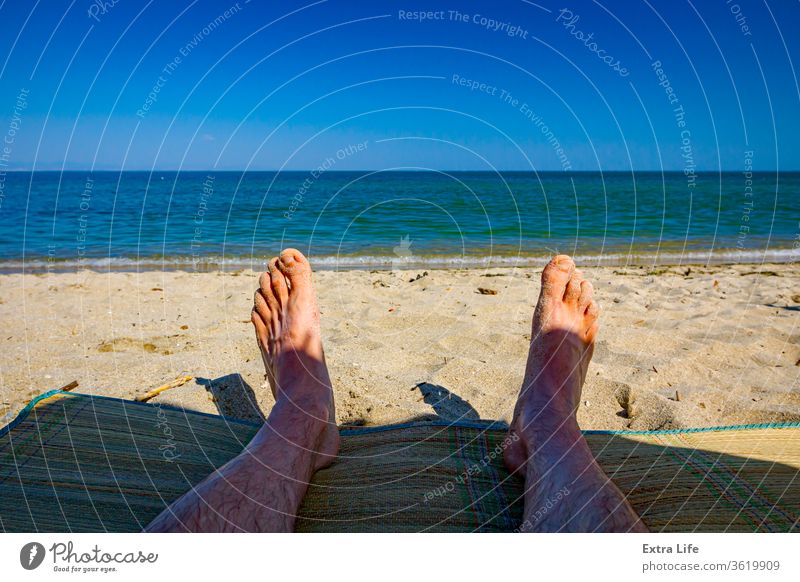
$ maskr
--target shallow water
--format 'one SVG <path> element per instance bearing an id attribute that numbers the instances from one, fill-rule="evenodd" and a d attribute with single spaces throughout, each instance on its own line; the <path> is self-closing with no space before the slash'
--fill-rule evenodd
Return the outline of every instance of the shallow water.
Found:
<path id="1" fill-rule="evenodd" d="M 701 173 L 694 179 L 681 173 L 636 172 L 632 173 L 428 172 L 320 172 L 204 172 L 10 173 L 4 176 L 0 212 L 0 269 L 41 268 L 194 268 L 258 266 L 283 246 L 296 246 L 314 258 L 316 266 L 483 266 L 536 263 L 557 251 L 578 255 L 588 263 L 642 263 L 794 261 L 800 253 L 800 173 Z"/>

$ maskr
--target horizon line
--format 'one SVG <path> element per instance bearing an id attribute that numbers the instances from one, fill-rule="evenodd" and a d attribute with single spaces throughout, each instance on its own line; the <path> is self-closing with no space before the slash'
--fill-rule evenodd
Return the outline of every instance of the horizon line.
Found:
<path id="1" fill-rule="evenodd" d="M 552 169 L 548 170 L 512 169 L 487 170 L 483 169 L 410 169 L 396 168 L 394 169 L 382 169 L 325 170 L 319 174 L 370 173 L 395 172 L 400 173 L 443 173 L 447 174 L 464 173 L 483 173 L 492 174 L 513 172 L 517 173 L 550 174 L 615 173 L 647 172 L 652 173 L 684 174 L 684 169 L 644 169 L 646 168 L 603 170 L 568 170 Z M 164 169 L 93 169 L 89 168 L 51 169 L 5 169 L 0 167 L 0 174 L 21 173 L 117 173 L 121 172 L 140 173 L 169 173 L 192 172 L 239 173 L 261 172 L 278 173 L 312 173 L 320 168 L 297 169 L 216 169 L 212 168 Z M 748 170 L 724 169 L 696 169 L 694 174 L 741 173 L 777 173 L 800 172 L 800 169 L 754 169 Z"/>

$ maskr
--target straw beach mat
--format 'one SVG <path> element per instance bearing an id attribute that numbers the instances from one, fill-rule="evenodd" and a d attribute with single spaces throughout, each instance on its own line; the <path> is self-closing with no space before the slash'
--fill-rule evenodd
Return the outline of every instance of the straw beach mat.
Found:
<path id="1" fill-rule="evenodd" d="M 36 398 L 13 422 L 0 431 L 0 530 L 34 532 L 139 531 L 171 502 L 239 452 L 257 430 L 257 426 L 216 416 L 116 399 L 54 391 Z M 300 531 L 512 531 L 519 526 L 522 513 L 522 481 L 508 475 L 502 464 L 503 430 L 480 425 L 437 423 L 342 430 L 342 447 L 336 464 L 317 473 L 302 506 L 297 526 Z M 800 423 L 645 433 L 589 431 L 586 438 L 602 466 L 653 531 L 797 531 L 800 508 Z M 538 511 L 547 512 L 560 499 L 552 499 Z"/>

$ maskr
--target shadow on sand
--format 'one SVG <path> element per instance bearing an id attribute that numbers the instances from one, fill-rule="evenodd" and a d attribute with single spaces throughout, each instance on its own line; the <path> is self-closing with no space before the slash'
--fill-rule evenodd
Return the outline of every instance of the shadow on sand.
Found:
<path id="1" fill-rule="evenodd" d="M 240 419 L 258 423 L 264 422 L 265 418 L 264 412 L 260 409 L 253 389 L 240 374 L 234 373 L 212 379 L 197 377 L 196 382 L 207 390 L 211 395 L 218 412 L 221 416 Z"/>
<path id="2" fill-rule="evenodd" d="M 432 407 L 438 419 L 450 421 L 476 421 L 480 420 L 480 415 L 470 403 L 441 385 L 423 382 L 415 385 L 422 395 L 425 403 Z"/>

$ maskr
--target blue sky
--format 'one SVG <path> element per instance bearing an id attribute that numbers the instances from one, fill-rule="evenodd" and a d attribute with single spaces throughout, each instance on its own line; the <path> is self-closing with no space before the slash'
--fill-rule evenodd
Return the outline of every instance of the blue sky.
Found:
<path id="1" fill-rule="evenodd" d="M 218 1 L 174 2 L 5 0 L 0 7 L 0 134 L 12 139 L 3 156 L 8 169 L 224 169 L 293 170 L 314 168 L 334 159 L 334 169 L 431 168 L 455 170 L 742 170 L 749 151 L 756 170 L 800 170 L 800 94 L 794 63 L 800 63 L 800 5 L 795 2 L 716 1 L 604 2 L 499 0 L 494 2 Z M 430 12 L 421 22 L 413 12 Z"/>

